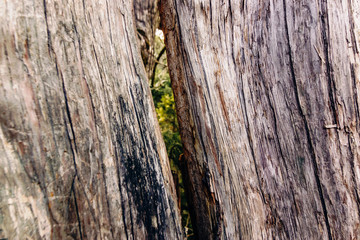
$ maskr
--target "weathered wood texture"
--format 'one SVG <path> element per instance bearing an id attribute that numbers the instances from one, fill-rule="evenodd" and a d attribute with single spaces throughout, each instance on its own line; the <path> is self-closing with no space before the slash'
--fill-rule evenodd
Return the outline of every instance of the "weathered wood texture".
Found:
<path id="1" fill-rule="evenodd" d="M 182 239 L 182 233 L 176 198 L 166 151 L 157 122 L 145 73 L 139 51 L 136 46 L 136 36 L 133 18 L 133 2 L 124 0 L 109 1 L 103 0 L 76 1 L 20 0 L 14 1 L 0 0 L 0 200 L 0 238 L 15 239 Z"/>
<path id="2" fill-rule="evenodd" d="M 168 61 L 185 152 L 189 184 L 198 236 L 202 239 L 360 239 L 360 204 L 359 200 L 360 174 L 360 119 L 359 115 L 360 95 L 359 69 L 360 33 L 360 2 L 356 0 L 255 1 L 237 0 L 222 1 L 194 0 L 163 0 L 161 6 L 161 16 L 166 38 Z"/>
<path id="3" fill-rule="evenodd" d="M 159 28 L 160 22 L 160 18 L 158 8 L 158 0 L 134 0 L 134 11 L 135 15 L 136 25 L 141 52 L 142 57 L 144 61 L 145 69 L 147 73 L 149 79 L 153 79 L 154 69 L 156 62 L 156 55 L 154 47 L 155 45 L 155 37 L 156 29 Z"/>

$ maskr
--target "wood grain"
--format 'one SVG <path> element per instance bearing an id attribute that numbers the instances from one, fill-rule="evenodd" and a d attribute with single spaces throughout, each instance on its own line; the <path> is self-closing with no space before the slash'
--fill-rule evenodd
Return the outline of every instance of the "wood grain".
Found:
<path id="1" fill-rule="evenodd" d="M 165 148 L 156 118 L 147 79 L 136 41 L 132 1 L 112 1 L 102 0 L 76 1 L 20 0 L 12 1 L 0 0 L 0 209 L 0 238 L 13 239 L 182 239 L 182 231 L 173 182 Z"/>
<path id="2" fill-rule="evenodd" d="M 356 239 L 360 237 L 360 203 L 359 198 L 360 176 L 359 95 L 360 57 L 360 2 L 353 0 L 328 1 L 324 0 L 310 1 L 271 0 L 259 1 L 233 0 L 226 1 L 192 0 L 162 0 L 161 13 L 162 23 L 166 38 L 168 61 L 175 98 L 187 165 L 188 187 L 194 209 L 193 218 L 199 239 Z"/>

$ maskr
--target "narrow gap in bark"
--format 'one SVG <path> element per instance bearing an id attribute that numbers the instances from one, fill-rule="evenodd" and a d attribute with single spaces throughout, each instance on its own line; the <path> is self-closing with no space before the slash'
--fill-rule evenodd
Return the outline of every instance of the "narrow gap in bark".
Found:
<path id="1" fill-rule="evenodd" d="M 167 65 L 166 46 L 165 48 L 164 34 L 159 28 L 160 20 L 156 2 L 152 9 L 149 5 L 146 13 L 150 16 L 139 15 L 144 12 L 142 2 L 135 6 L 135 10 L 137 26 L 137 32 L 142 58 L 148 78 L 156 112 L 162 135 L 165 143 L 173 178 L 175 184 L 179 210 L 181 213 L 182 223 L 185 233 L 186 239 L 195 239 L 192 223 L 190 217 L 188 199 L 185 193 L 185 189 L 182 171 L 183 148 L 180 136 L 173 92 L 171 86 L 170 76 Z"/>

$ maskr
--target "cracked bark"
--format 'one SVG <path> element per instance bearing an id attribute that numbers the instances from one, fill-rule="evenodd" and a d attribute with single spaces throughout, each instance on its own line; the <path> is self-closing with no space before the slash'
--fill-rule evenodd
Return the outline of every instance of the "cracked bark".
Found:
<path id="1" fill-rule="evenodd" d="M 149 80 L 152 80 L 157 63 L 157 58 L 154 47 L 155 45 L 155 33 L 157 28 L 159 28 L 160 21 L 158 7 L 158 0 L 134 0 L 133 3 L 136 22 L 136 26 L 138 37 L 142 58 L 144 61 L 145 69 Z"/>
<path id="2" fill-rule="evenodd" d="M 360 2 L 351 0 L 333 1 L 320 0 L 314 1 L 248 1 L 240 0 L 218 1 L 197 1 L 161 0 L 161 23 L 165 34 L 169 68 L 174 92 L 185 155 L 188 189 L 193 205 L 193 219 L 199 239 L 357 239 L 360 235 L 360 205 L 358 193 L 360 181 L 359 91 L 360 61 Z"/>
<path id="3" fill-rule="evenodd" d="M 70 1 L 26 0 L 8 1 L 0 0 L 0 165 L 0 238 L 19 239 L 182 239 L 182 231 L 173 182 L 164 144 L 161 137 L 144 68 L 136 43 L 136 36 L 132 12 L 133 8 L 132 2 L 119 0 L 115 1 Z"/>

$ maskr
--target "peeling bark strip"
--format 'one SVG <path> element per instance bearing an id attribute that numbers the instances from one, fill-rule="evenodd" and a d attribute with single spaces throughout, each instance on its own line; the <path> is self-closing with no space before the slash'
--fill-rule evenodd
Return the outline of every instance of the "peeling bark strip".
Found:
<path id="1" fill-rule="evenodd" d="M 23 0 L 11 1 L 0 0 L 0 213 L 0 239 L 17 239 L 182 239 L 182 230 L 170 168 L 158 125 L 142 61 L 136 43 L 132 12 L 132 2 L 123 0 L 109 1 L 104 0 L 76 1 Z"/>
<path id="2" fill-rule="evenodd" d="M 187 180 L 194 211 L 192 216 L 200 239 L 356 239 L 360 237 L 360 205 L 358 191 L 360 184 L 360 121 L 359 117 L 360 65 L 360 2 L 352 0 L 330 1 L 324 0 L 308 1 L 245 1 L 241 0 L 215 1 L 204 0 L 200 1 L 161 0 L 161 21 L 165 33 L 169 67 L 185 152 Z"/>

